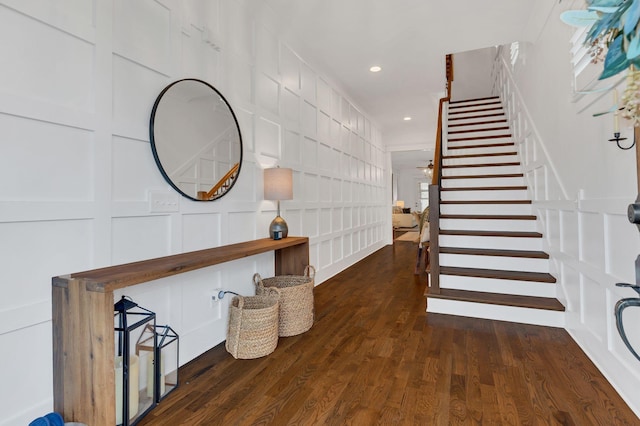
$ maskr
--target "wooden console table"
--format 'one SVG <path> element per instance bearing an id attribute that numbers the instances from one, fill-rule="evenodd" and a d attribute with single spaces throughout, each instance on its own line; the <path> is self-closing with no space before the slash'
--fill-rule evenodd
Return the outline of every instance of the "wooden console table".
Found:
<path id="1" fill-rule="evenodd" d="M 300 274 L 309 263 L 309 241 L 307 237 L 290 237 L 280 240 L 262 239 L 98 269 L 52 278 L 53 358 L 53 380 L 54 410 L 62 414 L 65 420 L 81 422 L 93 426 L 112 426 L 116 424 L 114 358 L 115 354 L 114 331 L 114 290 L 270 251 L 275 251 L 275 275 Z"/>

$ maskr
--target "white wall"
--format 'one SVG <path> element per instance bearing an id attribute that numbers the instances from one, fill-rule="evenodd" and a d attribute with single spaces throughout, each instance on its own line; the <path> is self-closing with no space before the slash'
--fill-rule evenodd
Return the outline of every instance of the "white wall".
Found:
<path id="1" fill-rule="evenodd" d="M 0 251 L 2 255 L 0 315 L 0 414 L 0 425 L 24 424 L 52 409 L 51 276 L 265 237 L 276 205 L 262 200 L 262 169 L 277 164 L 294 169 L 294 199 L 281 205 L 292 235 L 309 235 L 311 263 L 318 269 L 317 282 L 321 282 L 390 241 L 390 165 L 376 125 L 317 70 L 304 63 L 304 52 L 294 52 L 280 42 L 268 11 L 256 1 L 220 0 L 123 0 L 88 2 L 83 0 L 51 0 L 44 2 L 0 0 L 0 31 L 3 65 L 0 69 Z M 172 81 L 187 77 L 202 78 L 223 92 L 238 116 L 244 143 L 244 162 L 239 180 L 228 195 L 216 202 L 202 203 L 181 198 L 176 212 L 156 214 L 149 211 L 148 194 L 150 190 L 173 194 L 154 163 L 149 143 L 148 125 L 152 104 L 161 90 Z M 225 339 L 226 309 L 208 304 L 207 295 L 216 286 L 250 294 L 252 272 L 273 275 L 273 254 L 265 254 L 127 289 L 126 294 L 158 314 L 158 323 L 169 323 L 180 335 L 182 364 Z"/>
<path id="2" fill-rule="evenodd" d="M 526 172 L 527 183 L 545 235 L 546 250 L 551 254 L 553 273 L 559 280 L 558 297 L 567 308 L 567 330 L 610 381 L 635 412 L 640 416 L 640 402 L 637 391 L 640 387 L 640 364 L 624 346 L 616 330 L 613 309 L 619 298 L 637 296 L 633 291 L 616 287 L 617 282 L 635 282 L 634 261 L 640 252 L 640 241 L 637 228 L 626 220 L 626 206 L 637 197 L 635 150 L 622 151 L 606 140 L 612 137 L 613 120 L 611 115 L 595 118 L 592 114 L 610 109 L 613 99 L 610 93 L 602 97 L 590 95 L 576 103 L 570 102 L 572 74 L 569 61 L 569 43 L 573 29 L 561 23 L 558 17 L 562 10 L 572 5 L 563 3 L 555 6 L 542 33 L 535 43 L 521 43 L 519 58 L 513 67 L 509 61 L 508 45 L 504 51 L 497 75 L 498 86 L 513 124 L 513 131 Z M 636 349 L 640 349 L 640 312 L 629 310 L 624 314 L 629 336 Z M 633 135 L 625 123 L 622 129 L 624 136 Z"/>
<path id="3" fill-rule="evenodd" d="M 492 47 L 465 52 L 457 53 L 453 55 L 454 70 L 454 81 L 452 85 L 452 100 L 464 100 L 481 98 L 491 96 L 492 82 L 493 84 L 491 72 L 493 61 L 495 57 L 497 48 Z"/>
<path id="4" fill-rule="evenodd" d="M 411 208 L 412 211 L 421 211 L 418 188 L 419 182 L 428 182 L 428 181 L 421 172 L 416 173 L 414 170 L 401 169 L 394 171 L 394 175 L 397 179 L 398 184 L 397 199 L 404 201 L 406 208 Z"/>

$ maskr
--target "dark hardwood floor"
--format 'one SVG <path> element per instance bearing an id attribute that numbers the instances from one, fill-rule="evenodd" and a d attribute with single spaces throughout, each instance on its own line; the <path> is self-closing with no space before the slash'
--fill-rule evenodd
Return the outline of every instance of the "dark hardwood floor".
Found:
<path id="1" fill-rule="evenodd" d="M 316 323 L 308 332 L 298 336 L 281 338 L 274 354 L 255 360 L 234 360 L 220 344 L 180 369 L 180 386 L 141 421 L 140 425 L 520 425 L 639 425 L 640 421 L 563 329 L 550 328 L 425 313 L 425 276 L 413 277 L 416 244 L 397 241 L 315 288 Z"/>

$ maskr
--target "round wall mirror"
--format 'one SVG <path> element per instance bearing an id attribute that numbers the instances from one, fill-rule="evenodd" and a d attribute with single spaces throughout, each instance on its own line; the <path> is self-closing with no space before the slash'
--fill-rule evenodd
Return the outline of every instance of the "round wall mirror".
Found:
<path id="1" fill-rule="evenodd" d="M 168 85 L 158 96 L 153 107 L 150 120 L 150 136 L 151 146 L 155 160 L 163 176 L 174 189 L 187 198 L 199 201 L 210 201 L 220 198 L 230 190 L 238 178 L 242 161 L 242 141 L 239 127 L 236 117 L 226 99 L 214 87 L 203 81 L 195 79 L 183 79 Z"/>

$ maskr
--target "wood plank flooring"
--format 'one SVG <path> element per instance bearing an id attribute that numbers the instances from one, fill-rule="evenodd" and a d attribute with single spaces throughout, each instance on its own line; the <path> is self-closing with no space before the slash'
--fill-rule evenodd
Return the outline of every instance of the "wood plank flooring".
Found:
<path id="1" fill-rule="evenodd" d="M 234 360 L 220 344 L 180 369 L 180 386 L 141 421 L 139 425 L 501 425 L 639 425 L 640 421 L 564 330 L 560 329 L 425 313 L 425 275 L 413 276 L 416 245 L 408 242 L 395 242 L 315 288 L 316 321 L 312 329 L 302 335 L 280 339 L 278 347 L 272 355 L 256 360 Z"/>

